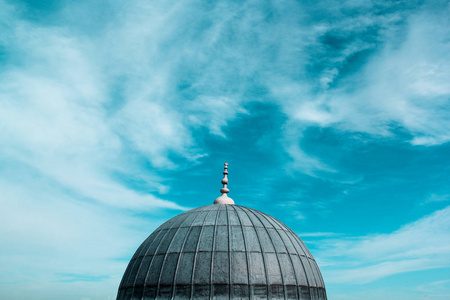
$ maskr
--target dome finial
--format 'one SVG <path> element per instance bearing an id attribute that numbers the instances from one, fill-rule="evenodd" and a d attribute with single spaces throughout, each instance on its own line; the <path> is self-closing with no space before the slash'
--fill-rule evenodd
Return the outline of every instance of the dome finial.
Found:
<path id="1" fill-rule="evenodd" d="M 228 180 L 227 176 L 228 174 L 228 164 L 226 161 L 224 164 L 224 172 L 223 170 L 224 177 L 221 182 L 223 184 L 223 188 L 220 191 L 222 194 L 223 195 L 215 199 L 214 204 L 234 204 L 234 201 L 226 195 L 229 193 L 229 189 L 227 188 Z"/>

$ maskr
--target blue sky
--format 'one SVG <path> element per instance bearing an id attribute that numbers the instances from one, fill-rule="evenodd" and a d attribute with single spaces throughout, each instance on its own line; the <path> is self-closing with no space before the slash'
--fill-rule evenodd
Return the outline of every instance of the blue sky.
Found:
<path id="1" fill-rule="evenodd" d="M 4 299 L 115 299 L 118 285 L 130 257 L 143 240 L 164 221 L 188 209 L 211 204 L 220 193 L 223 161 L 229 161 L 230 196 L 236 203 L 267 212 L 290 226 L 305 242 L 320 265 L 330 299 L 450 299 L 450 7 L 447 1 L 54 1 L 0 1 L 0 298 Z"/>

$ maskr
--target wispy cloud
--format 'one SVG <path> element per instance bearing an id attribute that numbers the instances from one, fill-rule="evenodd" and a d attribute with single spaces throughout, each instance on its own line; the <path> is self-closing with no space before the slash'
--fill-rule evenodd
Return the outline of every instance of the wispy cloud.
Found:
<path id="1" fill-rule="evenodd" d="M 435 281 L 421 285 L 416 288 L 417 291 L 427 296 L 431 296 L 436 298 L 439 299 L 447 299 L 450 294 L 450 280 L 438 280 L 440 281 Z"/>
<path id="2" fill-rule="evenodd" d="M 89 292 L 80 290 L 77 283 L 66 286 L 67 292 L 56 291 L 49 292 L 47 288 L 41 291 L 39 286 L 54 287 L 58 290 L 58 281 L 68 279 L 60 273 L 84 274 L 86 280 L 92 279 L 110 282 L 113 287 L 122 274 L 124 262 L 118 259 L 126 257 L 145 236 L 138 227 L 153 227 L 162 221 L 156 217 L 146 220 L 140 220 L 129 215 L 117 213 L 116 209 L 107 209 L 103 206 L 90 202 L 80 202 L 45 180 L 34 178 L 31 182 L 24 175 L 26 190 L 22 183 L 9 181 L 2 179 L 0 185 L 2 191 L 1 202 L 3 208 L 0 213 L 2 224 L 0 228 L 1 238 L 0 263 L 3 271 L 0 277 L 2 283 L 1 296 L 11 299 L 25 299 L 31 294 L 38 298 L 58 299 L 65 293 L 71 297 L 94 296 L 88 294 L 100 292 L 104 295 L 114 296 L 114 288 L 107 292 L 93 289 Z M 16 286 L 28 286 L 18 291 Z"/>
<path id="3" fill-rule="evenodd" d="M 447 83 L 450 77 L 448 63 L 450 50 L 445 38 L 449 35 L 448 26 L 440 26 L 447 19 L 448 7 L 442 7 L 442 12 L 437 13 L 435 8 L 425 7 L 420 11 L 404 19 L 404 12 L 398 11 L 394 14 L 382 17 L 373 15 L 368 11 L 356 21 L 350 17 L 351 24 L 338 24 L 334 26 L 344 26 L 344 32 L 338 33 L 324 24 L 316 35 L 317 47 L 342 47 L 343 45 L 327 44 L 326 38 L 331 39 L 328 43 L 346 43 L 336 60 L 328 62 L 332 66 L 323 70 L 324 74 L 320 81 L 326 88 L 315 89 L 313 84 L 308 85 L 297 80 L 284 86 L 279 84 L 272 87 L 274 95 L 278 98 L 292 99 L 288 102 L 280 100 L 286 105 L 286 111 L 292 119 L 304 124 L 312 124 L 323 127 L 331 127 L 350 132 L 363 132 L 379 137 L 392 136 L 395 128 L 399 126 L 407 130 L 412 136 L 411 143 L 415 145 L 434 145 L 448 142 L 450 135 L 450 120 L 445 112 L 448 108 L 448 96 L 450 92 Z M 366 54 L 353 73 L 344 73 L 352 58 Z M 365 35 L 357 36 L 356 31 L 366 31 Z M 377 27 L 379 31 L 368 32 Z M 365 52 L 368 48 L 372 52 Z M 333 87 L 329 85 L 334 81 Z"/>
<path id="4" fill-rule="evenodd" d="M 450 260 L 448 256 L 450 249 L 450 241 L 448 237 L 450 233 L 450 206 L 404 226 L 389 234 L 382 234 L 359 237 L 342 237 L 338 239 L 324 240 L 319 244 L 322 248 L 316 256 L 324 260 L 325 264 L 331 261 L 335 262 L 326 267 L 324 272 L 329 283 L 345 283 L 362 284 L 399 273 L 440 268 L 450 268 Z"/>
<path id="5" fill-rule="evenodd" d="M 437 202 L 442 202 L 449 201 L 450 199 L 450 194 L 437 194 L 433 193 L 423 201 L 422 204 L 425 204 Z"/>

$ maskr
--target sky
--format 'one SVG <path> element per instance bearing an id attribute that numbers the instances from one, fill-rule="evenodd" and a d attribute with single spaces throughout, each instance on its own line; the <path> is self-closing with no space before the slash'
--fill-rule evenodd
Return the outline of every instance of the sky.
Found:
<path id="1" fill-rule="evenodd" d="M 0 0 L 0 299 L 93 300 L 114 299 L 128 261 L 145 238 L 162 223 L 186 210 L 210 204 L 220 195 L 223 161 L 229 161 L 229 195 L 238 204 L 266 212 L 292 228 L 308 246 L 320 267 L 330 300 L 366 299 L 427 300 L 450 299 L 450 4 L 446 1 L 359 1 L 355 0 L 293 1 L 186 1 L 115 0 L 105 1 Z"/>

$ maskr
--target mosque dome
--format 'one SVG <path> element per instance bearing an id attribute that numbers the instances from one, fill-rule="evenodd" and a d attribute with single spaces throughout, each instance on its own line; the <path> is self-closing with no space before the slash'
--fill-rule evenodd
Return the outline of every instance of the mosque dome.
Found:
<path id="1" fill-rule="evenodd" d="M 224 194 L 217 199 L 213 205 L 208 205 L 185 212 L 167 221 L 153 232 L 141 245 L 132 258 L 126 270 L 119 288 L 117 300 L 142 299 L 315 299 L 319 300 L 327 299 L 324 283 L 316 262 L 305 245 L 295 233 L 280 221 L 262 212 L 249 208 L 233 204 L 233 200 L 227 197 L 228 190 L 223 180 L 224 188 L 220 191 Z M 225 165 L 225 180 L 228 173 Z"/>

